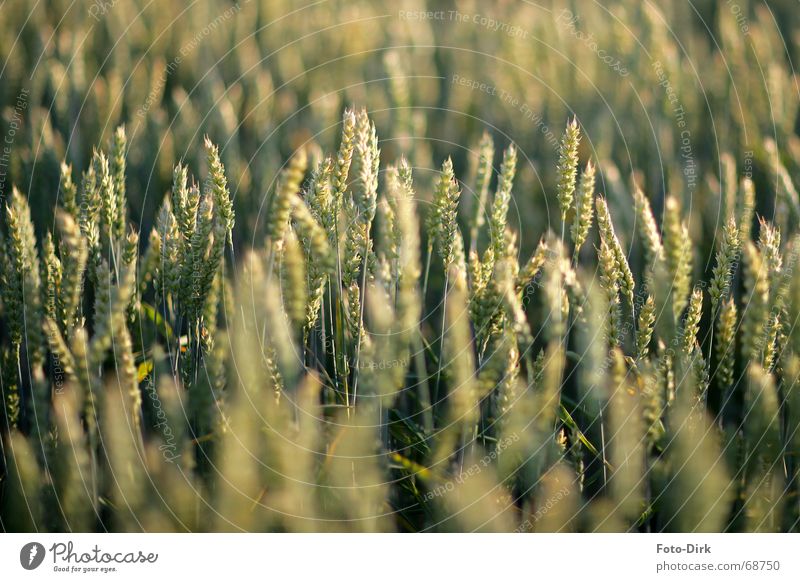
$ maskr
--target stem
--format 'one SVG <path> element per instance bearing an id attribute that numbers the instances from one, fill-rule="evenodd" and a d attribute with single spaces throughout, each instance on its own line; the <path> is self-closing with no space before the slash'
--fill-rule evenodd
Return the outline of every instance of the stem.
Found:
<path id="1" fill-rule="evenodd" d="M 333 364 L 334 374 L 334 378 L 339 378 L 336 345 L 336 338 L 334 330 L 333 305 L 333 294 L 330 284 L 327 290 L 328 300 L 328 315 L 331 332 L 331 344 Z M 327 342 L 323 339 L 323 349 L 325 353 L 327 350 Z M 325 322 L 323 318 L 322 326 L 323 328 L 323 338 L 325 338 Z M 334 382 L 333 386 L 334 390 L 334 403 L 336 399 L 336 386 Z"/>
<path id="2" fill-rule="evenodd" d="M 366 295 L 366 284 L 368 265 L 368 261 L 370 242 L 369 231 L 367 231 L 364 256 L 363 258 L 361 287 L 359 291 L 360 302 L 359 307 L 358 337 L 357 340 L 355 364 L 353 388 L 353 406 L 355 406 L 358 386 L 361 344 L 363 325 L 364 306 Z"/>
<path id="3" fill-rule="evenodd" d="M 599 414 L 600 422 L 601 444 L 601 454 L 603 470 L 603 475 L 604 489 L 608 487 L 607 469 L 606 446 L 605 436 L 604 417 L 603 412 L 604 406 L 600 408 Z"/>
<path id="4" fill-rule="evenodd" d="M 716 309 L 712 311 L 710 320 L 709 343 L 707 366 L 707 372 L 709 379 L 709 384 L 705 392 L 705 403 L 707 406 L 708 400 L 708 396 L 713 384 L 713 377 L 711 373 L 712 361 L 715 357 L 714 352 L 714 340 L 716 333 L 716 328 L 717 316 L 720 305 L 718 304 Z M 722 296 L 721 300 L 725 298 Z"/>
<path id="5" fill-rule="evenodd" d="M 429 274 L 431 263 L 431 259 L 433 250 L 433 246 L 431 241 L 429 241 L 427 247 L 427 252 L 425 272 L 423 281 L 422 294 L 423 305 L 425 300 L 427 294 L 427 290 Z"/>
<path id="6" fill-rule="evenodd" d="M 342 279 L 341 252 L 339 230 L 339 211 L 338 207 L 334 213 L 334 235 L 336 251 L 336 265 L 337 287 L 336 292 L 339 296 L 340 300 L 336 302 L 336 320 L 339 324 L 338 331 L 334 325 L 333 312 L 333 302 L 331 305 L 331 329 L 333 349 L 334 367 L 334 372 L 336 376 L 341 382 L 344 388 L 346 407 L 346 412 L 348 419 L 350 418 L 348 377 L 348 373 L 344 351 L 343 318 L 343 307 L 341 299 Z M 341 349 L 337 351 L 336 344 L 338 338 Z M 331 302 L 333 297 L 332 289 L 329 288 Z"/>
<path id="7" fill-rule="evenodd" d="M 417 389 L 419 402 L 422 413 L 423 425 L 427 434 L 431 434 L 433 430 L 433 419 L 430 396 L 430 389 L 425 362 L 424 351 L 424 347 L 421 340 L 421 331 L 417 328 L 413 338 L 414 348 L 414 357 L 417 376 Z"/>
<path id="8" fill-rule="evenodd" d="M 433 404 L 434 408 L 437 405 L 441 372 L 444 353 L 444 340 L 446 321 L 446 311 L 449 283 L 449 268 L 445 276 L 444 297 L 442 303 L 442 321 L 439 350 L 439 359 L 436 380 L 434 384 Z"/>

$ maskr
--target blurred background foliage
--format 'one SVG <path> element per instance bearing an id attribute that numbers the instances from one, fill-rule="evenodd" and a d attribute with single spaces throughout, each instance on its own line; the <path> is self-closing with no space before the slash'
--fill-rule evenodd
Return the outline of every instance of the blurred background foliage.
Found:
<path id="1" fill-rule="evenodd" d="M 529 252 L 541 232 L 556 219 L 552 199 L 557 139 L 567 116 L 576 115 L 585 134 L 581 153 L 600 160 L 600 189 L 623 224 L 623 243 L 629 245 L 633 218 L 629 177 L 636 172 L 659 217 L 665 192 L 678 194 L 691 215 L 694 235 L 718 223 L 721 215 L 721 155 L 726 153 L 756 176 L 759 214 L 774 216 L 774 158 L 764 140 L 774 141 L 791 176 L 797 176 L 800 145 L 796 134 L 798 90 L 792 67 L 797 58 L 797 13 L 793 2 L 539 2 L 360 2 L 210 1 L 186 3 L 98 1 L 94 3 L 44 2 L 9 0 L 2 7 L 0 59 L 2 133 L 7 137 L 21 93 L 27 101 L 11 145 L 3 196 L 14 182 L 32 198 L 36 225 L 47 225 L 58 190 L 59 163 L 65 159 L 78 173 L 87 167 L 95 143 L 106 143 L 117 124 L 126 124 L 130 145 L 128 176 L 132 218 L 147 230 L 171 182 L 173 164 L 183 159 L 196 174 L 203 162 L 199 139 L 206 133 L 220 146 L 240 219 L 234 234 L 238 244 L 258 243 L 263 235 L 263 205 L 279 168 L 299 145 L 317 144 L 328 150 L 334 145 L 344 107 L 351 103 L 367 107 L 382 136 L 382 158 L 392 160 L 403 154 L 411 160 L 418 180 L 430 180 L 444 156 L 452 154 L 458 176 L 467 176 L 477 160 L 477 141 L 487 128 L 500 141 L 517 143 L 521 161 L 511 222 L 537 236 L 522 236 L 522 252 Z M 495 87 L 494 94 L 454 83 L 454 76 Z M 714 242 L 698 236 L 701 256 L 707 256 Z M 434 18 L 415 17 L 418 11 L 433 11 Z M 421 199 L 429 198 L 429 188 L 418 188 Z"/>

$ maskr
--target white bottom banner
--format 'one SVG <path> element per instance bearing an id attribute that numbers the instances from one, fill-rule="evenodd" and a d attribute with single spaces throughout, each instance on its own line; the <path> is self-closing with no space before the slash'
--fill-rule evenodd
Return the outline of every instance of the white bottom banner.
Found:
<path id="1" fill-rule="evenodd" d="M 800 580 L 800 535 L 796 534 L 501 534 L 125 534 L 1 534 L 0 539 L 0 579 L 4 581 L 87 579 L 117 581 L 166 580 L 168 576 L 191 576 L 186 582 L 233 580 L 252 580 L 397 581 L 441 579 L 462 581 L 502 579 L 511 576 L 537 581 L 551 577 L 570 581 L 604 579 L 619 581 L 674 580 Z"/>

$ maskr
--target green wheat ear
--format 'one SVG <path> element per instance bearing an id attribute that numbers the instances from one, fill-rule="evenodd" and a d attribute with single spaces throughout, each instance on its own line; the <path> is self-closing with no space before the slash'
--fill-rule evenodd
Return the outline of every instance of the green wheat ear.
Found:
<path id="1" fill-rule="evenodd" d="M 601 245 L 598 251 L 598 258 L 600 269 L 600 284 L 606 296 L 607 307 L 606 316 L 606 335 L 609 347 L 612 349 L 619 345 L 620 339 L 620 322 L 621 316 L 619 302 L 620 281 L 622 277 L 614 250 L 608 243 L 605 238 L 601 238 Z"/>
<path id="2" fill-rule="evenodd" d="M 307 157 L 304 149 L 299 149 L 291 159 L 288 166 L 281 173 L 278 185 L 272 200 L 270 215 L 267 222 L 267 229 L 271 244 L 278 253 L 283 244 L 283 239 L 288 225 L 294 199 L 299 191 L 305 173 L 307 162 Z"/>
<path id="3" fill-rule="evenodd" d="M 42 268 L 41 279 L 43 284 L 41 289 L 42 293 L 41 301 L 44 309 L 44 313 L 46 317 L 52 320 L 56 320 L 57 304 L 57 297 L 60 293 L 62 285 L 63 271 L 63 267 L 61 262 L 57 255 L 52 233 L 48 232 L 43 242 L 42 255 Z"/>
<path id="4" fill-rule="evenodd" d="M 716 315 L 719 304 L 726 299 L 730 291 L 734 268 L 738 261 L 740 250 L 739 230 L 733 217 L 731 217 L 723 228 L 722 234 L 716 256 L 716 263 L 713 272 L 710 290 L 712 316 Z"/>
<path id="5" fill-rule="evenodd" d="M 343 113 L 341 144 L 335 161 L 335 165 L 333 171 L 333 189 L 336 209 L 341 208 L 344 195 L 347 188 L 348 178 L 352 161 L 353 152 L 356 127 L 356 117 L 353 111 L 349 109 Z"/>
<path id="6" fill-rule="evenodd" d="M 717 384 L 723 393 L 733 386 L 736 349 L 737 309 L 733 299 L 729 299 L 721 303 L 715 336 L 715 345 L 717 364 L 716 372 Z"/>
<path id="7" fill-rule="evenodd" d="M 378 148 L 378 140 L 375 125 L 369 118 L 366 109 L 361 109 L 356 116 L 356 123 L 352 161 L 350 169 L 352 177 L 349 187 L 356 215 L 356 220 L 362 224 L 370 224 L 375 215 L 377 202 L 378 172 L 380 152 Z"/>
<path id="8" fill-rule="evenodd" d="M 702 311 L 703 294 L 701 289 L 697 288 L 693 292 L 691 296 L 682 332 L 682 349 L 685 356 L 690 357 L 694 351 L 697 340 L 697 334 L 699 330 Z"/>
<path id="9" fill-rule="evenodd" d="M 199 189 L 194 188 L 190 190 L 188 183 L 188 171 L 186 167 L 181 164 L 177 164 L 173 171 L 173 182 L 171 192 L 171 205 L 173 209 L 178 227 L 185 242 L 190 242 L 195 228 L 197 210 L 199 203 Z"/>
<path id="10" fill-rule="evenodd" d="M 752 226 L 755 210 L 755 185 L 751 178 L 743 178 L 740 183 L 738 205 L 738 217 L 736 222 L 739 226 L 739 239 L 743 243 L 751 239 Z"/>
<path id="11" fill-rule="evenodd" d="M 671 278 L 673 315 L 677 322 L 687 304 L 691 281 L 692 265 L 692 242 L 689 235 L 687 226 L 683 221 L 680 203 L 675 196 L 667 196 L 664 213 L 664 253 L 669 274 Z"/>
<path id="12" fill-rule="evenodd" d="M 571 227 L 571 231 L 574 247 L 574 257 L 577 257 L 581 248 L 585 242 L 593 220 L 593 206 L 595 183 L 595 166 L 589 161 L 581 177 L 580 183 L 575 200 L 575 218 Z"/>
<path id="13" fill-rule="evenodd" d="M 495 153 L 494 143 L 490 134 L 486 130 L 482 136 L 478 148 L 479 152 L 476 172 L 475 187 L 476 199 L 474 203 L 474 207 L 471 225 L 471 247 L 476 249 L 478 234 L 485 221 L 485 215 L 490 184 L 492 177 L 493 162 Z"/>
<path id="14" fill-rule="evenodd" d="M 224 167 L 220 158 L 218 147 L 207 137 L 204 137 L 204 147 L 206 151 L 209 176 L 205 183 L 206 189 L 212 193 L 215 209 L 215 222 L 218 226 L 218 232 L 224 232 L 227 239 L 232 242 L 232 233 L 235 223 L 235 215 L 230 192 L 228 188 Z M 220 244 L 225 244 L 223 239 Z"/>
<path id="15" fill-rule="evenodd" d="M 560 209 L 562 222 L 566 226 L 569 212 L 573 205 L 578 162 L 578 149 L 581 137 L 577 119 L 573 118 L 567 125 L 559 146 L 559 158 L 556 170 L 557 176 L 557 198 Z"/>
<path id="16" fill-rule="evenodd" d="M 73 181 L 72 166 L 62 162 L 60 168 L 60 175 L 61 205 L 76 221 L 79 217 L 78 198 L 78 190 L 76 185 Z"/>
<path id="17" fill-rule="evenodd" d="M 634 308 L 634 292 L 635 284 L 632 272 L 629 265 L 624 251 L 615 232 L 606 200 L 604 197 L 597 197 L 596 202 L 597 220 L 602 240 L 606 242 L 613 256 L 620 275 L 619 283 L 619 287 L 632 309 Z"/>
<path id="18" fill-rule="evenodd" d="M 451 418 L 452 422 L 470 428 L 476 417 L 477 409 L 477 389 L 475 385 L 476 371 L 472 340 L 467 312 L 468 306 L 465 274 L 457 266 L 453 266 L 449 276 L 451 282 L 447 304 L 447 319 L 450 323 L 444 337 L 444 347 L 442 356 L 444 359 L 443 370 L 449 381 L 449 396 L 452 403 Z"/>
<path id="19" fill-rule="evenodd" d="M 744 362 L 760 363 L 762 358 L 769 315 L 769 296 L 770 292 L 768 272 L 761 254 L 755 244 L 749 241 L 744 246 L 745 267 L 744 272 L 744 283 L 747 300 L 747 308 L 743 312 L 741 345 Z"/>
<path id="20" fill-rule="evenodd" d="M 333 253 L 330 247 L 328 234 L 316 219 L 304 201 L 299 197 L 295 197 L 292 201 L 292 215 L 297 229 L 308 251 L 308 255 L 320 266 L 320 270 L 325 273 L 332 271 L 335 265 Z"/>
<path id="21" fill-rule="evenodd" d="M 495 256 L 500 256 L 504 251 L 506 247 L 505 235 L 507 223 L 507 218 L 512 192 L 513 183 L 516 171 L 517 159 L 516 147 L 512 144 L 505 150 L 498 180 L 498 184 L 492 206 L 492 212 L 490 222 L 490 231 L 492 244 Z"/>
<path id="22" fill-rule="evenodd" d="M 330 242 L 335 242 L 334 232 L 339 210 L 336 205 L 333 181 L 334 159 L 329 156 L 320 162 L 311 178 L 309 186 L 305 191 L 304 198 L 313 218 L 322 226 Z"/>
<path id="23" fill-rule="evenodd" d="M 126 173 L 126 154 L 127 140 L 124 126 L 120 126 L 115 130 L 112 140 L 110 155 L 110 171 L 112 180 L 114 185 L 115 203 L 116 210 L 115 219 L 111 227 L 114 238 L 118 240 L 122 239 L 125 235 L 126 223 L 127 201 L 125 177 Z"/>
<path id="24" fill-rule="evenodd" d="M 281 278 L 281 293 L 283 297 L 283 306 L 294 329 L 300 329 L 305 322 L 307 302 L 307 290 L 306 267 L 301 245 L 294 231 L 289 228 L 284 239 L 284 248 L 282 254 L 282 262 L 280 266 Z"/>
<path id="25" fill-rule="evenodd" d="M 768 275 L 771 290 L 777 290 L 779 286 L 779 278 L 783 264 L 783 258 L 781 252 L 781 234 L 779 229 L 760 217 L 759 222 L 759 232 L 758 247 L 764 260 L 765 267 Z"/>
<path id="26" fill-rule="evenodd" d="M 446 267 L 453 263 L 455 254 L 456 237 L 460 236 L 457 223 L 457 212 L 460 193 L 453 170 L 452 160 L 448 157 L 443 164 L 441 174 L 434 193 L 433 208 L 433 215 L 436 219 L 432 222 L 433 238 L 436 242 L 441 257 Z"/>
<path id="27" fill-rule="evenodd" d="M 396 187 L 390 189 L 396 211 L 396 221 L 399 239 L 398 244 L 398 270 L 399 284 L 396 301 L 397 307 L 397 322 L 400 327 L 402 339 L 409 342 L 412 338 L 413 331 L 418 325 L 422 307 L 418 289 L 419 280 L 421 275 L 420 256 L 421 242 L 410 166 L 405 159 L 401 159 L 398 170 Z M 392 173 L 388 178 L 392 181 Z"/>
<path id="28" fill-rule="evenodd" d="M 648 295 L 645 302 L 640 311 L 638 321 L 636 339 L 636 349 L 637 359 L 641 360 L 647 358 L 649 351 L 649 347 L 653 334 L 656 317 L 655 308 L 655 302 L 652 295 Z"/>
<path id="29" fill-rule="evenodd" d="M 28 202 L 19 190 L 15 187 L 6 206 L 6 221 L 8 232 L 5 263 L 4 290 L 5 311 L 9 319 L 11 340 L 17 352 L 24 346 L 26 355 L 32 368 L 36 368 L 43 363 L 44 357 L 42 330 L 44 313 L 41 298 L 41 270 L 35 235 Z"/>
<path id="30" fill-rule="evenodd" d="M 24 506 L 32 496 L 36 499 L 37 493 L 41 487 L 42 477 L 35 450 L 35 444 L 19 431 L 15 430 L 3 435 L 3 451 L 12 450 L 16 453 L 4 456 L 9 485 L 6 490 L 7 497 L 3 503 L 3 515 L 8 517 L 8 522 L 4 525 L 11 531 L 34 531 L 41 526 L 41 508 L 39 503 L 31 503 L 31 511 L 9 511 L 8 508 L 16 508 Z"/>
<path id="31" fill-rule="evenodd" d="M 634 185 L 634 194 L 635 208 L 637 216 L 637 225 L 643 240 L 643 244 L 645 253 L 645 259 L 648 267 L 652 269 L 656 260 L 662 259 L 663 251 L 661 236 L 648 199 L 638 185 Z"/>
<path id="32" fill-rule="evenodd" d="M 292 214 L 303 244 L 308 272 L 308 296 L 305 329 L 306 335 L 315 327 L 322 307 L 324 293 L 327 286 L 329 275 L 333 275 L 337 262 L 335 253 L 330 244 L 336 242 L 336 218 L 334 208 L 334 200 L 331 183 L 333 162 L 331 157 L 326 157 L 319 165 L 303 198 L 295 201 Z"/>
<path id="33" fill-rule="evenodd" d="M 539 275 L 547 259 L 548 251 L 549 251 L 546 240 L 541 239 L 534 253 L 527 262 L 520 270 L 516 284 L 517 291 L 520 292 L 534 281 Z"/>
<path id="34" fill-rule="evenodd" d="M 161 243 L 161 253 L 159 275 L 157 288 L 165 297 L 169 295 L 177 298 L 180 292 L 179 286 L 181 274 L 179 268 L 179 264 L 182 254 L 181 241 L 177 222 L 169 200 L 166 196 L 158 215 L 156 227 Z"/>
<path id="35" fill-rule="evenodd" d="M 56 296 L 57 308 L 57 320 L 60 324 L 67 337 L 71 337 L 72 331 L 78 323 L 79 311 L 83 289 L 83 283 L 88 257 L 88 248 L 86 239 L 82 236 L 79 227 L 72 214 L 63 210 L 58 210 L 56 214 L 56 220 L 60 237 L 60 244 L 59 249 L 63 272 L 60 293 Z"/>

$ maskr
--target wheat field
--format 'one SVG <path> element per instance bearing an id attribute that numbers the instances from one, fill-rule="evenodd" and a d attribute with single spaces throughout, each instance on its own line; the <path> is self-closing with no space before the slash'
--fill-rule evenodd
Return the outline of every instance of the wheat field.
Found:
<path id="1" fill-rule="evenodd" d="M 10 0 L 0 7 L 0 140 L 0 389 L 0 530 L 11 532 L 257 532 L 799 532 L 800 526 L 800 273 L 800 161 L 797 17 L 791 2 L 704 2 L 658 6 L 623 0 L 594 4 L 462 1 L 389 3 L 247 0 L 179 5 L 163 2 L 38 3 Z"/>

